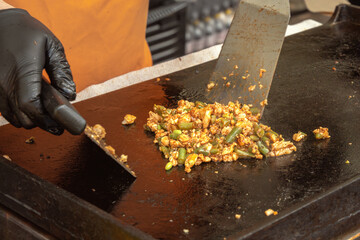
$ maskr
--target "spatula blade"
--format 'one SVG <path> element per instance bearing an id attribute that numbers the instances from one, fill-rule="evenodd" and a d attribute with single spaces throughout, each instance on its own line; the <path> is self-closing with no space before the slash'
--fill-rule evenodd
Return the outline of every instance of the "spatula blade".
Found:
<path id="1" fill-rule="evenodd" d="M 283 42 L 290 15 L 289 4 L 289 0 L 244 0 L 240 2 L 235 14 L 234 18 L 223 46 L 214 71 L 209 82 L 207 97 L 210 102 L 218 102 L 226 104 L 230 101 L 237 101 L 247 104 L 252 104 L 262 114 L 265 104 L 264 100 L 267 99 L 273 77 Z"/>

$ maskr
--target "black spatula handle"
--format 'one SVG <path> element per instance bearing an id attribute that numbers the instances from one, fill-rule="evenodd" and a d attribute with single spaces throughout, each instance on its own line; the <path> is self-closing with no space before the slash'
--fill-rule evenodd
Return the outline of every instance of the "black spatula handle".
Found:
<path id="1" fill-rule="evenodd" d="M 49 84 L 43 80 L 42 87 L 42 91 L 41 95 L 43 104 L 46 110 L 53 119 L 61 126 L 72 134 L 77 135 L 81 134 L 84 130 L 86 125 L 86 121 L 62 94 Z"/>

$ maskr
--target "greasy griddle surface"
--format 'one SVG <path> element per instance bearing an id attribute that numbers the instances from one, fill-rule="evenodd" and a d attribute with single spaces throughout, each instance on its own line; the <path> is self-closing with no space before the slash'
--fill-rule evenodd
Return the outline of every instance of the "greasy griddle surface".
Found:
<path id="1" fill-rule="evenodd" d="M 91 126 L 100 122 L 107 130 L 107 143 L 114 147 L 118 154 L 124 153 L 129 156 L 128 162 L 139 178 L 130 186 L 92 144 L 85 136 L 72 136 L 68 134 L 58 137 L 37 130 L 25 131 L 8 125 L 0 128 L 0 153 L 10 155 L 14 162 L 31 172 L 65 189 L 107 211 L 122 222 L 132 225 L 156 238 L 167 239 L 187 238 L 196 239 L 219 239 L 249 228 L 255 224 L 274 217 L 266 217 L 264 211 L 271 208 L 279 212 L 278 218 L 287 209 L 331 188 L 360 173 L 360 124 L 360 79 L 360 25 L 345 22 L 325 26 L 286 38 L 270 92 L 268 105 L 265 110 L 262 122 L 269 125 L 288 139 L 300 129 L 310 135 L 304 142 L 296 144 L 298 151 L 290 155 L 262 160 L 252 160 L 230 163 L 209 163 L 194 167 L 190 174 L 186 174 L 182 168 L 175 168 L 168 172 L 164 170 L 166 161 L 153 143 L 153 136 L 144 132 L 143 125 L 154 103 L 173 107 L 178 99 L 201 100 L 203 91 L 214 65 L 214 61 L 169 75 L 170 82 L 163 79 L 159 82 L 152 80 L 78 103 L 75 106 Z M 320 126 L 329 127 L 332 138 L 328 140 L 315 141 L 310 131 Z M 136 124 L 125 127 L 120 123 L 127 112 L 137 116 Z M 35 136 L 35 144 L 25 144 L 25 138 Z M 235 219 L 235 214 L 241 214 L 241 219 Z M 183 229 L 189 229 L 189 234 L 184 234 Z"/>

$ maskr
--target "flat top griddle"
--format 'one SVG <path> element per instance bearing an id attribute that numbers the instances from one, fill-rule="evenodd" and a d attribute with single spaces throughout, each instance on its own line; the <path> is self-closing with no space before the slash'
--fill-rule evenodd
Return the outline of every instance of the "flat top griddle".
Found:
<path id="1" fill-rule="evenodd" d="M 66 133 L 58 138 L 37 129 L 29 131 L 17 129 L 9 125 L 0 127 L 0 153 L 9 155 L 17 165 L 94 205 L 104 210 L 126 225 L 131 225 L 155 238 L 164 239 L 220 239 L 230 236 L 243 236 L 256 229 L 302 208 L 311 201 L 330 190 L 340 190 L 348 180 L 360 177 L 360 124 L 360 21 L 358 9 L 342 6 L 329 23 L 317 28 L 286 38 L 283 47 L 262 121 L 289 140 L 299 129 L 309 134 L 306 140 L 296 144 L 298 150 L 294 154 L 262 160 L 243 160 L 231 163 L 210 163 L 197 166 L 187 175 L 181 167 L 166 172 L 164 168 L 166 161 L 153 143 L 153 135 L 144 131 L 143 126 L 154 103 L 174 107 L 179 99 L 200 100 L 204 98 L 204 88 L 216 62 L 210 62 L 162 77 L 160 82 L 151 80 L 75 104 L 80 113 L 87 119 L 90 125 L 101 123 L 108 132 L 107 143 L 114 147 L 118 154 L 123 153 L 129 155 L 128 162 L 138 177 L 132 184 L 122 177 L 121 173 L 113 171 L 111 160 L 105 159 L 85 136 L 72 136 Z M 317 233 L 314 229 L 324 227 L 315 220 L 311 223 L 302 221 L 298 226 L 293 226 L 295 232 L 305 238 Z M 316 141 L 310 132 L 319 126 L 328 127 L 332 137 L 328 140 Z M 129 126 L 120 125 L 126 113 L 137 116 L 136 124 Z M 278 216 L 265 216 L 264 211 L 271 208 L 279 212 Z M 26 144 L 25 140 L 31 136 L 35 137 L 35 144 Z M 357 207 L 359 194 L 349 199 Z M 241 214 L 241 219 L 235 219 L 235 214 Z M 306 230 L 310 223 L 313 228 Z"/>

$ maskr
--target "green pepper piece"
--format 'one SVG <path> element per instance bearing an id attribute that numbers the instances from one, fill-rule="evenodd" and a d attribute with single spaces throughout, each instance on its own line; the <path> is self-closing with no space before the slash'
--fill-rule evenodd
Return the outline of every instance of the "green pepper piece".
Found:
<path id="1" fill-rule="evenodd" d="M 178 163 L 180 164 L 184 164 L 186 157 L 186 149 L 184 148 L 180 148 L 179 150 L 178 159 Z"/>
<path id="2" fill-rule="evenodd" d="M 164 155 L 167 159 L 170 155 L 170 151 L 169 148 L 164 146 L 160 146 L 160 150 Z"/>
<path id="3" fill-rule="evenodd" d="M 269 149 L 260 141 L 258 141 L 257 144 L 258 147 L 260 152 L 265 156 L 267 156 L 268 152 L 269 154 Z"/>
<path id="4" fill-rule="evenodd" d="M 216 148 L 212 148 L 210 151 L 211 154 L 217 154 L 219 151 L 220 150 Z"/>
<path id="5" fill-rule="evenodd" d="M 251 153 L 244 151 L 241 150 L 237 148 L 234 149 L 234 150 L 236 154 L 238 154 L 240 158 L 246 158 L 250 157 L 251 158 L 255 158 L 255 155 Z"/>
<path id="6" fill-rule="evenodd" d="M 182 130 L 189 130 L 193 129 L 193 123 L 191 122 L 182 122 L 178 124 L 179 128 Z"/>
<path id="7" fill-rule="evenodd" d="M 263 137 L 265 133 L 264 129 L 259 126 L 259 125 L 255 123 L 254 126 L 254 130 L 256 134 L 259 138 L 262 138 Z"/>
<path id="8" fill-rule="evenodd" d="M 250 138 L 251 140 L 256 142 L 260 140 L 258 136 L 254 135 L 251 135 Z"/>
<path id="9" fill-rule="evenodd" d="M 226 137 L 225 139 L 226 143 L 233 143 L 235 140 L 238 134 L 240 134 L 242 132 L 242 128 L 237 127 L 235 126 Z"/>
<path id="10" fill-rule="evenodd" d="M 230 119 L 225 118 L 221 118 L 220 121 L 219 125 L 221 126 L 219 127 L 224 127 L 229 125 L 230 121 Z"/>
<path id="11" fill-rule="evenodd" d="M 163 123 L 158 124 L 160 125 L 161 129 L 163 129 L 167 131 L 168 130 L 165 124 Z"/>
<path id="12" fill-rule="evenodd" d="M 165 170 L 167 171 L 171 169 L 173 166 L 171 162 L 168 162 L 165 166 Z"/>
<path id="13" fill-rule="evenodd" d="M 177 140 L 181 134 L 182 133 L 181 130 L 175 129 L 177 130 L 175 130 L 171 133 L 170 133 L 169 137 L 172 139 Z"/>
<path id="14" fill-rule="evenodd" d="M 268 148 L 270 144 L 270 139 L 264 136 L 261 138 L 261 140 Z"/>

